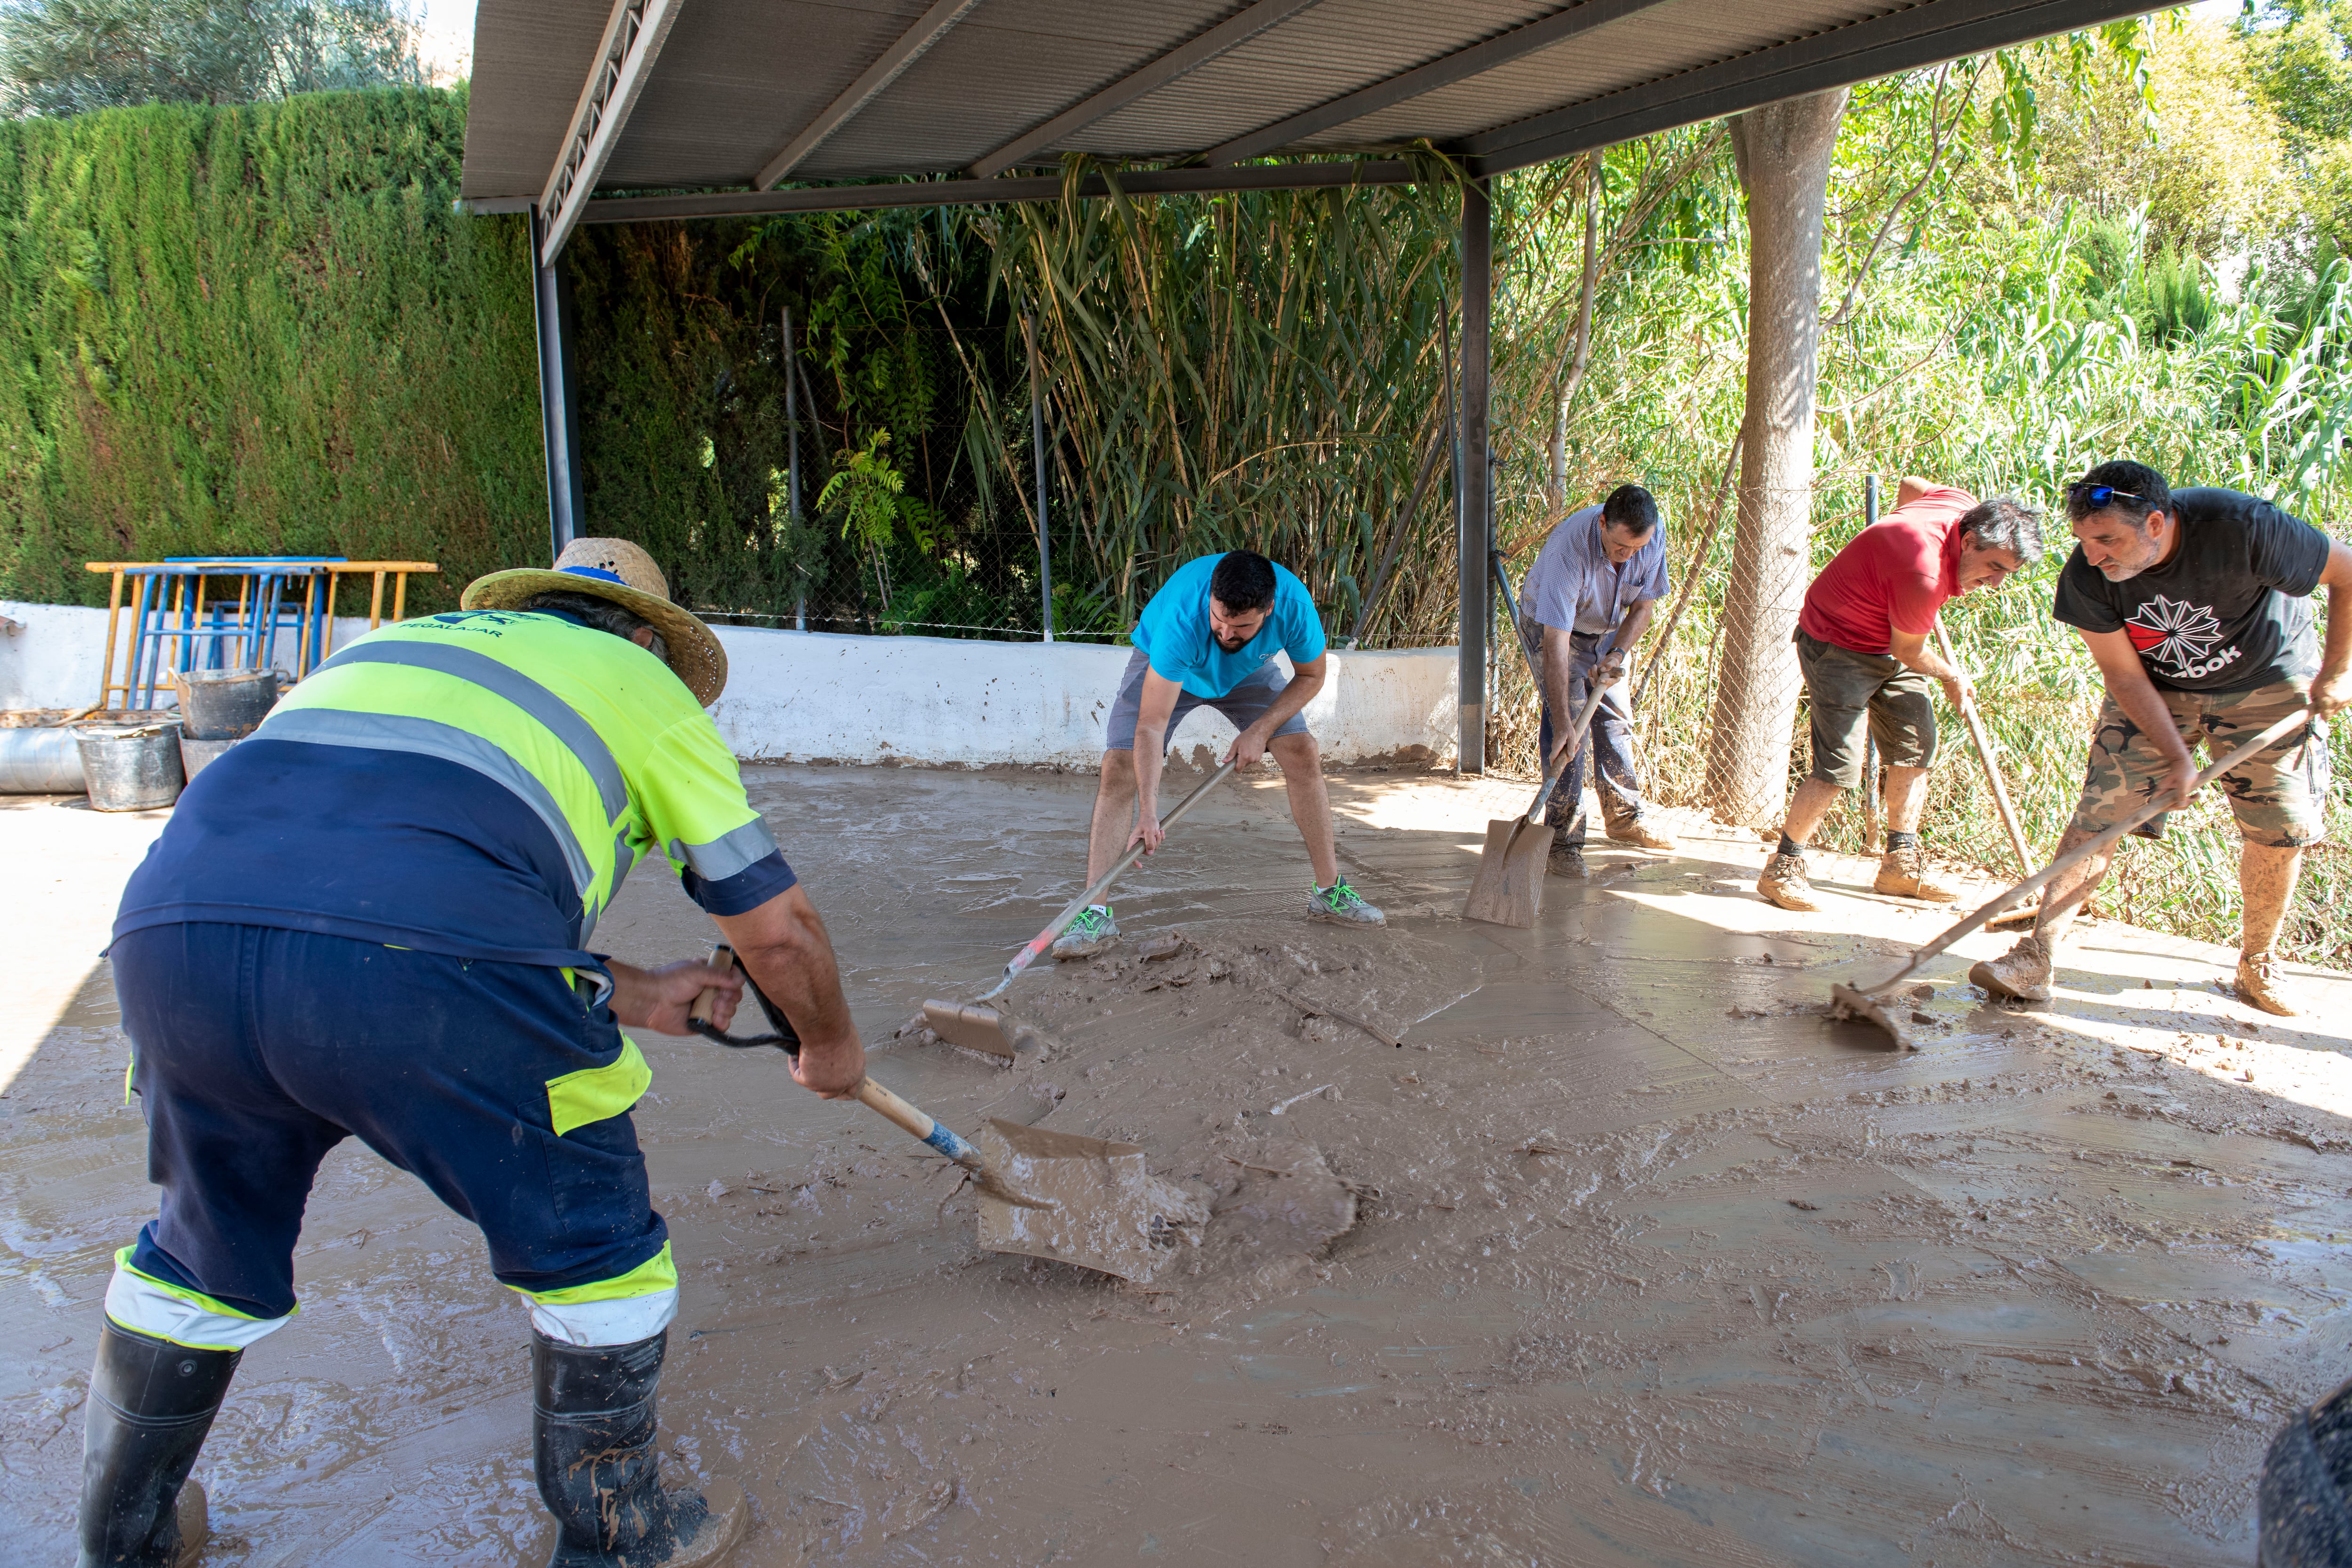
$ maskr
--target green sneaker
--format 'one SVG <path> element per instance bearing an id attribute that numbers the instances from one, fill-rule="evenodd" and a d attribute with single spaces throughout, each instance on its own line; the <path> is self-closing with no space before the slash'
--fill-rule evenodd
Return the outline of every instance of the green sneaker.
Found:
<path id="1" fill-rule="evenodd" d="M 1080 913 L 1049 948 L 1050 956 L 1057 960 L 1090 958 L 1115 942 L 1119 934 L 1111 908 L 1107 905 L 1090 905 Z"/>
<path id="2" fill-rule="evenodd" d="M 1310 895 L 1307 913 L 1310 919 L 1362 926 L 1385 926 L 1385 918 L 1381 910 L 1364 900 L 1343 877 L 1328 889 L 1316 889 Z"/>

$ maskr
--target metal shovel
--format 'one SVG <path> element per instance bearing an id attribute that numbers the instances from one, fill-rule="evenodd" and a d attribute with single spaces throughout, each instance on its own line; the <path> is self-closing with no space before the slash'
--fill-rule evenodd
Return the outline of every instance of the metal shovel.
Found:
<path id="1" fill-rule="evenodd" d="M 980 1199 L 979 1238 L 983 1247 L 1053 1258 L 1134 1280 L 1150 1279 L 1172 1256 L 1171 1246 L 1187 1236 L 1195 1240 L 1209 1214 L 1201 1199 L 1148 1173 L 1140 1147 L 994 1121 L 980 1149 L 867 1076 L 857 1084 L 853 1097 L 972 1174 Z M 705 1037 L 737 1049 L 772 1045 L 796 1058 L 800 1042 L 788 1021 L 746 973 L 746 981 L 771 1022 L 772 1034 L 746 1038 L 720 1032 L 708 1018 L 716 992 L 705 991 L 689 1011 L 689 1026 Z M 735 962 L 731 948 L 715 946 L 709 962 L 724 970 Z"/>
<path id="2" fill-rule="evenodd" d="M 1886 994 L 1908 979 L 1926 963 L 2026 895 L 2039 892 L 2063 873 L 2112 847 L 2140 824 L 2184 803 L 2167 792 L 2021 882 L 1998 895 L 1915 952 L 1908 963 L 1886 980 L 1863 990 L 1833 984 L 1830 1014 L 1839 1020 L 1861 1018 L 1875 1025 L 1891 1036 L 1898 1047 L 1910 1044 L 1900 1024 L 1885 1010 Z M 2196 774 L 2189 786 L 2192 793 L 2310 721 L 2309 710 L 2299 710 L 2272 725 Z"/>
<path id="3" fill-rule="evenodd" d="M 1519 928 L 1533 928 L 1539 917 L 1551 835 L 1541 820 L 1549 795 L 1584 743 L 1584 736 L 1609 688 L 1596 685 L 1555 754 L 1557 759 L 1538 786 L 1527 813 L 1510 819 L 1489 819 L 1478 868 L 1462 912 L 1465 919 Z"/>
<path id="4" fill-rule="evenodd" d="M 1063 909 L 1049 924 L 1018 952 L 1005 966 L 999 983 L 970 1003 L 927 999 L 922 1007 L 926 1023 L 935 1033 L 953 1045 L 1008 1058 L 1043 1043 L 1034 1029 L 993 1003 L 1051 944 L 1087 907 L 1100 901 L 1114 881 L 1145 852 L 1139 842 Z M 1162 828 L 1172 828 L 1207 793 L 1234 771 L 1235 764 L 1230 757 L 1162 817 Z"/>

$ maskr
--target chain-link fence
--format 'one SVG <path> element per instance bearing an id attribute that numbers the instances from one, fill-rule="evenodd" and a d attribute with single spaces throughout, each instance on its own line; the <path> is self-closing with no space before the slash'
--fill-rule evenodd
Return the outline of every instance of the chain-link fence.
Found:
<path id="1" fill-rule="evenodd" d="M 1054 564 L 1055 637 L 1098 639 L 1117 635 L 1087 605 L 1066 487 L 1055 483 L 1060 457 L 1050 387 L 1045 410 L 1048 539 L 1055 548 L 1041 556 L 1035 517 L 1039 500 L 1028 404 L 996 408 L 986 396 L 972 397 L 963 424 L 919 425 L 910 439 L 849 442 L 825 374 L 796 351 L 786 363 L 784 462 L 769 476 L 770 548 L 777 564 L 748 603 L 696 606 L 719 622 L 831 632 L 1023 640 L 1043 637 L 1046 625 L 1045 589 Z M 1028 382 L 1024 355 L 998 334 L 959 332 L 942 324 L 916 330 L 919 352 L 965 387 L 1021 388 Z"/>

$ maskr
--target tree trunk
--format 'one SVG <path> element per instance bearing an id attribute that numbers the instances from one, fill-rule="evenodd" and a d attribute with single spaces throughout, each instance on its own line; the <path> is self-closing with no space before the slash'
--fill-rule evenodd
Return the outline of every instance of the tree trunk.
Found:
<path id="1" fill-rule="evenodd" d="M 1822 273 L 1822 242 L 1827 179 L 1847 94 L 1843 89 L 1765 106 L 1730 121 L 1736 163 L 1746 193 L 1751 247 L 1748 362 L 1732 574 L 1725 610 L 1724 644 L 1706 767 L 1706 795 L 1719 819 L 1760 826 L 1776 822 L 1784 803 L 1792 724 L 1801 686 L 1791 638 L 1809 577 L 1814 409 Z"/>

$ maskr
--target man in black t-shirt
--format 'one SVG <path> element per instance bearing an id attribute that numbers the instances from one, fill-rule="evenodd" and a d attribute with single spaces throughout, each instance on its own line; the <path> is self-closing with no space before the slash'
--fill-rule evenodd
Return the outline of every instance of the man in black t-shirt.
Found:
<path id="1" fill-rule="evenodd" d="M 2060 575 L 2053 615 L 2078 630 L 2100 668 L 2107 693 L 2091 742 L 2084 792 L 2059 848 L 2062 856 L 2159 795 L 2186 795 L 2200 740 L 2216 755 L 2305 707 L 2314 721 L 2220 778 L 2243 839 L 2240 870 L 2243 909 L 2237 988 L 2242 999 L 2273 1015 L 2295 1015 L 2271 950 L 2297 882 L 2303 848 L 2321 840 L 2330 774 L 2325 721 L 2352 701 L 2352 549 L 2262 499 L 2223 489 L 2170 489 L 2160 473 L 2137 462 L 2100 464 L 2067 490 L 2067 508 L 2078 546 Z M 2097 855 L 2047 887 L 2036 929 L 2004 957 L 1973 966 L 1969 979 L 1997 995 L 2048 1001 L 2054 945 L 2113 857 Z M 2330 622 L 2323 651 L 2308 598 L 2322 584 L 2330 590 Z"/>

